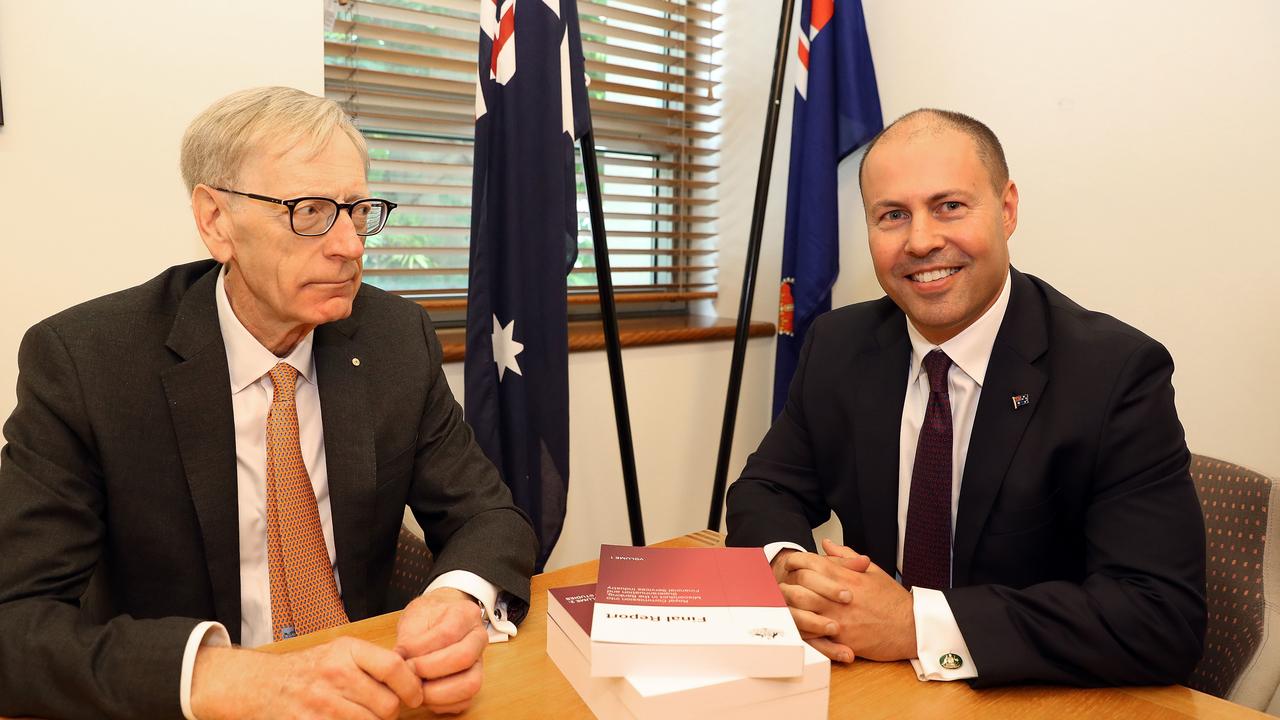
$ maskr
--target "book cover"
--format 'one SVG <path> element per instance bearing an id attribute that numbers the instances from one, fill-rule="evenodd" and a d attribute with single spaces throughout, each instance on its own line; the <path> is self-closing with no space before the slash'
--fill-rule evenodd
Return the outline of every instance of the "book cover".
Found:
<path id="1" fill-rule="evenodd" d="M 791 677 L 803 674 L 805 648 L 760 548 L 661 548 L 602 545 L 599 576 L 590 629 L 592 675 L 599 676 L 648 675 L 716 675 L 756 677 Z"/>

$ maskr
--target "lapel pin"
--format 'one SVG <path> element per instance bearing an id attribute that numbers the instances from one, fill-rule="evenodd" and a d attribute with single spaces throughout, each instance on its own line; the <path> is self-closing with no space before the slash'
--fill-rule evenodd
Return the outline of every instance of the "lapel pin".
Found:
<path id="1" fill-rule="evenodd" d="M 351 360 L 352 365 L 356 367 L 359 367 L 361 363 L 360 359 L 357 357 L 353 357 Z"/>
<path id="2" fill-rule="evenodd" d="M 1029 394 L 1013 395 L 1011 399 L 1012 401 L 1013 409 L 1017 410 L 1030 404 L 1031 399 Z"/>

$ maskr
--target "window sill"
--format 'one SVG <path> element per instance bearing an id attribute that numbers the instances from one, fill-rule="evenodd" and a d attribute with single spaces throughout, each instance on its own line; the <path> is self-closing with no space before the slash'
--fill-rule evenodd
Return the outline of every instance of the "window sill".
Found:
<path id="1" fill-rule="evenodd" d="M 736 332 L 736 321 L 731 319 L 697 315 L 645 318 L 619 318 L 619 334 L 622 347 L 628 347 L 725 340 L 732 340 Z M 602 320 L 587 321 L 570 321 L 569 326 L 569 352 L 604 350 L 605 346 Z M 449 328 L 436 331 L 443 348 L 444 362 L 455 362 L 463 360 L 465 351 L 465 328 Z M 749 326 L 749 337 L 769 337 L 775 334 L 775 324 L 767 322 L 752 322 Z"/>

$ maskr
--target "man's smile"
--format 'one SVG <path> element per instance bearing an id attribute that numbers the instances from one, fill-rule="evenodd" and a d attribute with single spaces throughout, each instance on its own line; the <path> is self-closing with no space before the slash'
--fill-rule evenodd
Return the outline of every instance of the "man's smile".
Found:
<path id="1" fill-rule="evenodd" d="M 955 282 L 951 279 L 963 270 L 963 266 L 951 266 L 927 269 L 904 275 L 903 278 L 910 283 L 910 287 L 917 291 L 928 291 L 943 290 Z"/>

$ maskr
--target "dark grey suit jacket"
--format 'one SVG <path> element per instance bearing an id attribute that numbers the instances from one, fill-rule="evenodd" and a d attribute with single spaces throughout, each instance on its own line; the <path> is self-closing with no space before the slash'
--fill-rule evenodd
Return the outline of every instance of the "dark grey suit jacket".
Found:
<path id="1" fill-rule="evenodd" d="M 1189 454 L 1175 409 L 1171 357 L 1159 343 L 1111 317 L 1083 309 L 1044 282 L 1013 270 L 1010 303 L 994 344 L 972 430 L 954 528 L 953 587 L 944 592 L 979 671 L 976 686 L 1035 681 L 1083 685 L 1176 683 L 1184 681 L 1200 657 L 1205 629 L 1205 540 L 1202 514 L 1188 470 Z M 843 526 L 845 542 L 891 572 L 896 564 L 899 436 L 911 348 L 902 311 L 885 298 L 827 312 L 809 330 L 786 405 L 728 495 L 728 544 L 749 546 L 787 539 L 813 549 L 811 529 L 835 511 Z M 1012 396 L 1029 394 L 1031 404 L 1015 409 Z"/>
<path id="2" fill-rule="evenodd" d="M 19 354 L 18 405 L 3 429 L 7 443 L 0 456 L 0 716 L 179 718 L 179 674 L 184 645 L 198 619 L 217 619 L 237 641 L 241 627 L 236 457 L 228 368 L 215 306 L 216 263 L 205 261 L 172 268 L 146 284 L 74 307 L 36 325 L 25 336 Z M 388 611 L 388 585 L 404 506 L 411 507 L 435 556 L 433 576 L 456 568 L 475 572 L 519 599 L 517 616 L 526 608 L 537 539 L 494 468 L 477 447 L 442 374 L 440 347 L 427 314 L 412 303 L 364 285 L 348 319 L 317 327 L 314 338 L 337 561 L 347 614 L 353 621 Z M 80 608 L 92 580 L 94 602 Z"/>

